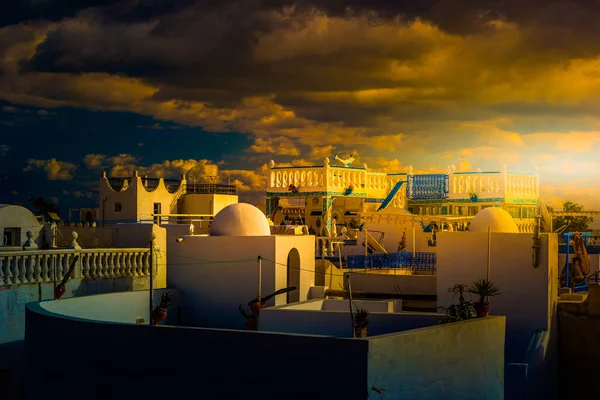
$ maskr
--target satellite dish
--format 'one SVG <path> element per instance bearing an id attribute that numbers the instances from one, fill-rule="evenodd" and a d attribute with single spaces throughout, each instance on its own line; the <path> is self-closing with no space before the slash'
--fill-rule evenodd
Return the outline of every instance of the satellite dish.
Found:
<path id="1" fill-rule="evenodd" d="M 552 217 L 551 217 L 545 204 L 542 199 L 538 199 L 538 213 L 541 217 L 541 226 L 544 232 L 552 232 Z"/>

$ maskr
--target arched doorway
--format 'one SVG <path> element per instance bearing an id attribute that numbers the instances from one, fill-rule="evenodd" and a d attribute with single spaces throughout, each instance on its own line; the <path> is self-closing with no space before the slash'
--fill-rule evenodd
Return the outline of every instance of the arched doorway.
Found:
<path id="1" fill-rule="evenodd" d="M 300 256 L 298 250 L 294 248 L 290 250 L 287 259 L 287 287 L 294 286 L 298 289 L 287 293 L 287 303 L 298 302 L 300 299 L 300 275 L 301 269 Z"/>
<path id="2" fill-rule="evenodd" d="M 85 211 L 85 221 L 88 222 L 93 222 L 93 215 L 91 211 L 87 211 L 86 213 Z"/>

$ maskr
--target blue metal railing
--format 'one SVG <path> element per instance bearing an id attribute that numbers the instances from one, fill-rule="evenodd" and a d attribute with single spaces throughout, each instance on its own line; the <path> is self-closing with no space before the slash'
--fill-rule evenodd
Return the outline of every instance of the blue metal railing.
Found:
<path id="1" fill-rule="evenodd" d="M 436 253 L 430 252 L 418 252 L 414 253 L 408 252 L 397 252 L 399 253 L 362 255 L 352 255 L 348 256 L 347 269 L 393 269 L 410 270 L 414 272 L 429 272 L 433 274 L 435 272 L 437 261 L 437 257 Z"/>
<path id="2" fill-rule="evenodd" d="M 559 245 L 559 254 L 566 254 L 568 251 L 569 255 L 574 253 L 574 249 L 573 245 L 569 245 L 567 249 L 567 245 L 563 244 L 564 245 Z M 600 246 L 594 245 L 588 245 L 586 247 L 588 254 L 600 254 Z"/>

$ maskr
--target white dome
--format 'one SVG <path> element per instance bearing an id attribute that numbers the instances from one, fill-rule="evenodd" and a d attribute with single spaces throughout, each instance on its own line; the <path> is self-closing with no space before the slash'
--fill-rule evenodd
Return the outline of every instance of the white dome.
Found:
<path id="1" fill-rule="evenodd" d="M 269 223 L 265 215 L 256 207 L 250 204 L 244 203 L 235 203 L 224 208 L 216 214 L 210 228 L 210 235 L 215 236 L 270 236 L 271 234 Z"/>
<path id="2" fill-rule="evenodd" d="M 497 207 L 489 207 L 479 211 L 472 221 L 469 227 L 469 232 L 487 232 L 489 227 L 491 227 L 492 232 L 513 233 L 519 233 L 519 230 L 512 216 L 508 212 L 501 208 Z"/>

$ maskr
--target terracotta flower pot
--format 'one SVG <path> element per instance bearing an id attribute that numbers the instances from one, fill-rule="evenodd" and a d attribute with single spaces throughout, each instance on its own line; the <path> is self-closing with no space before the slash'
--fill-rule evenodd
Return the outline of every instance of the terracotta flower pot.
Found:
<path id="1" fill-rule="evenodd" d="M 157 307 L 152 311 L 151 318 L 153 322 L 153 325 L 157 325 L 161 322 L 166 319 L 167 313 L 167 309 L 161 307 Z"/>
<path id="2" fill-rule="evenodd" d="M 360 338 L 366 338 L 367 336 L 367 327 L 365 326 L 357 326 L 353 329 L 355 329 L 355 337 Z"/>
<path id="3" fill-rule="evenodd" d="M 489 302 L 482 303 L 478 302 L 479 303 L 474 303 L 474 307 L 477 313 L 478 318 L 479 317 L 487 317 L 489 313 L 490 307 L 490 306 Z"/>
<path id="4" fill-rule="evenodd" d="M 55 299 L 59 299 L 64 295 L 66 291 L 66 287 L 63 285 L 58 285 L 55 289 L 54 293 Z"/>

